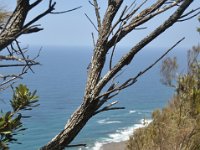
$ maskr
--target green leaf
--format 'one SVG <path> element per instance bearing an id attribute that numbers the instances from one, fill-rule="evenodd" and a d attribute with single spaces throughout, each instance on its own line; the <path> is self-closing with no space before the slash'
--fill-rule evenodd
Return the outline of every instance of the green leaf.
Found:
<path id="1" fill-rule="evenodd" d="M 26 110 L 31 110 L 31 107 L 38 106 L 36 105 L 32 105 L 37 102 L 38 102 L 38 98 L 40 98 L 36 95 L 37 91 L 36 90 L 32 93 L 27 87 L 26 85 L 20 84 L 19 86 L 15 88 L 15 90 L 13 94 L 13 98 L 10 102 L 12 106 L 14 111 L 18 111 L 23 109 Z"/>

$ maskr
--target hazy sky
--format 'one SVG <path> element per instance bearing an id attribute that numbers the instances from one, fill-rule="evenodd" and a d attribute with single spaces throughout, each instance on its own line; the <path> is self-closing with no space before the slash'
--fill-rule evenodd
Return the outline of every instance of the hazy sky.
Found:
<path id="1" fill-rule="evenodd" d="M 40 45 L 40 46 L 44 45 L 77 46 L 92 46 L 92 38 L 91 34 L 93 31 L 96 36 L 97 34 L 92 25 L 87 19 L 84 14 L 85 13 L 89 15 L 95 22 L 94 11 L 92 6 L 88 2 L 88 0 L 57 0 L 56 11 L 61 11 L 70 9 L 78 6 L 82 6 L 82 8 L 78 10 L 66 14 L 58 15 L 51 15 L 47 16 L 36 24 L 40 24 L 45 29 L 38 33 L 30 35 L 25 35 L 19 40 L 25 44 L 34 45 Z M 186 36 L 186 40 L 182 43 L 182 47 L 190 47 L 199 43 L 200 35 L 196 32 L 196 28 L 200 25 L 196 18 L 190 20 L 185 22 L 177 23 L 171 28 L 166 31 L 165 33 L 160 36 L 149 45 L 151 47 L 169 47 L 181 38 Z M 148 27 L 147 29 L 142 31 L 138 30 L 132 33 L 125 39 L 121 42 L 120 46 L 133 46 L 140 39 L 146 36 L 146 34 L 150 32 L 162 22 L 169 15 L 167 14 L 155 18 L 155 19 L 141 27 Z M 44 1 L 41 5 L 30 12 L 28 19 L 29 20 L 44 10 L 48 7 L 48 0 L 44 0 Z M 0 2 L 5 5 L 11 10 L 14 8 L 16 0 L 1 0 Z M 100 0 L 100 7 L 102 12 L 107 3 L 107 0 Z M 200 6 L 200 0 L 195 0 L 194 4 L 190 8 L 190 10 Z M 130 0 L 125 0 L 124 4 L 132 2 Z M 154 2 L 156 0 L 150 0 L 150 2 Z M 142 1 L 138 0 L 138 3 Z"/>

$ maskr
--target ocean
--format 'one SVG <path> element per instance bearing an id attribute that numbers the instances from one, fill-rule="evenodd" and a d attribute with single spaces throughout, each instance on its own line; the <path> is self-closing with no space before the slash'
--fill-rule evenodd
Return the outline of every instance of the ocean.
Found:
<path id="1" fill-rule="evenodd" d="M 21 144 L 14 143 L 10 145 L 11 150 L 34 150 L 38 149 L 49 141 L 63 129 L 69 117 L 81 103 L 83 97 L 87 74 L 87 70 L 92 54 L 92 48 L 84 47 L 44 47 L 42 50 L 38 59 L 42 65 L 33 67 L 34 73 L 29 72 L 29 73 L 25 75 L 23 80 L 19 80 L 15 85 L 18 83 L 25 83 L 32 91 L 36 89 L 39 96 L 39 100 L 40 106 L 30 111 L 23 111 L 23 115 L 29 115 L 32 117 L 23 119 L 24 127 L 28 128 L 28 129 L 15 136 Z M 160 109 L 165 106 L 173 95 L 174 89 L 162 85 L 160 81 L 160 62 L 158 64 L 138 80 L 134 85 L 123 91 L 116 97 L 112 101 L 118 100 L 119 102 L 116 106 L 122 106 L 127 109 L 106 112 L 99 114 L 90 120 L 73 142 L 72 144 L 87 144 L 87 148 L 67 148 L 70 150 L 98 150 L 102 144 L 127 140 L 136 128 L 141 127 L 144 121 L 151 121 L 151 114 L 154 109 Z M 162 54 L 165 49 L 164 48 L 156 49 L 151 48 L 149 49 L 145 49 L 136 56 L 131 64 L 125 68 L 124 72 L 115 80 L 121 82 L 127 78 L 135 75 L 153 62 Z M 0 101 L 0 108 L 4 111 L 10 109 L 9 104 L 9 100 L 12 95 L 9 89 L 1 93 L 0 96 L 3 101 Z M 176 48 L 169 54 L 173 56 L 177 55 L 183 63 L 183 55 L 185 58 L 185 51 L 181 49 Z M 113 62 L 115 64 L 122 54 L 126 52 L 129 48 L 119 48 L 116 52 Z M 37 47 L 32 47 L 31 56 L 37 55 L 39 48 Z M 5 72 L 7 71 L 1 68 L 1 72 Z M 105 73 L 106 69 L 102 72 Z M 182 68 L 182 71 L 186 68 Z"/>

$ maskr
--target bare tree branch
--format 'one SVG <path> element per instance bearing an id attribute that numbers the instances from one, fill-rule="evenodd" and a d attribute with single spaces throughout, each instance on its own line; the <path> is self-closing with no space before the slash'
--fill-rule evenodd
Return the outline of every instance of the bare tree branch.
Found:
<path id="1" fill-rule="evenodd" d="M 114 104 L 115 106 L 118 102 L 119 101 L 115 101 L 113 102 L 101 109 L 96 111 L 94 114 L 94 115 L 98 114 L 102 112 L 113 110 L 125 109 L 125 107 L 113 107 Z"/>
<path id="2" fill-rule="evenodd" d="M 74 145 L 69 145 L 66 147 L 86 147 L 88 145 L 84 144 L 78 144 Z"/>
<path id="3" fill-rule="evenodd" d="M 72 9 L 64 11 L 54 12 L 56 11 L 50 13 L 53 14 L 61 14 L 71 12 L 81 8 L 83 7 L 81 6 L 77 7 L 76 7 Z"/>
<path id="4" fill-rule="evenodd" d="M 130 78 L 122 84 L 113 88 L 112 89 L 107 91 L 107 92 L 102 94 L 97 97 L 96 98 L 96 99 L 100 99 L 101 98 L 106 96 L 104 95 L 108 95 L 112 93 L 118 91 L 119 93 L 119 91 L 132 85 L 136 82 L 138 78 L 144 74 L 154 66 L 173 49 L 186 38 L 183 38 L 181 39 L 177 42 L 170 48 L 161 56 L 153 63 L 147 67 L 147 68 L 140 72 L 134 77 Z"/>
<path id="5" fill-rule="evenodd" d="M 93 46 L 95 47 L 96 46 L 95 41 L 94 33 L 92 32 L 91 36 L 92 35 Z"/>
<path id="6" fill-rule="evenodd" d="M 29 6 L 30 9 L 34 8 L 36 6 L 43 1 L 41 0 L 37 0 Z"/>
<path id="7" fill-rule="evenodd" d="M 20 73 L 22 74 L 16 75 L 7 80 L 2 83 L 0 83 L 0 84 L 1 90 L 3 86 L 6 85 L 11 82 L 19 78 L 20 79 L 23 77 L 21 76 L 27 73 L 25 70 L 24 72 Z"/>
<path id="8" fill-rule="evenodd" d="M 171 50 L 183 40 L 183 38 L 179 41 L 153 63 L 149 66 L 140 72 L 135 76 L 126 80 L 122 84 L 118 84 L 111 82 L 115 78 L 119 73 L 125 66 L 130 64 L 136 54 L 157 37 L 177 22 L 187 9 L 194 0 L 178 0 L 174 1 L 162 0 L 158 0 L 150 6 L 145 9 L 141 11 L 139 10 L 146 4 L 147 0 L 142 1 L 138 7 L 133 6 L 135 2 L 132 3 L 130 7 L 126 6 L 122 9 L 121 13 L 117 14 L 122 6 L 123 0 L 108 0 L 108 5 L 103 17 L 100 25 L 99 20 L 101 20 L 98 16 L 99 6 L 93 0 L 94 4 L 90 3 L 95 7 L 95 10 L 98 27 L 99 28 L 95 27 L 98 32 L 98 37 L 95 46 L 88 73 L 87 81 L 84 95 L 82 103 L 72 115 L 65 126 L 63 130 L 51 140 L 51 141 L 41 148 L 41 150 L 61 150 L 70 144 L 89 120 L 95 115 L 101 112 L 118 109 L 122 109 L 125 107 L 113 107 L 116 103 L 116 101 L 104 107 L 102 106 L 118 94 L 121 90 L 130 86 L 136 82 L 138 78 L 148 71 L 150 69 Z M 168 10 L 173 8 L 176 10 L 167 19 L 156 28 L 148 35 L 131 48 L 113 67 L 112 64 L 112 60 L 116 46 L 125 36 L 135 29 L 140 29 L 140 26 L 152 19 L 156 16 L 163 13 Z M 109 61 L 110 65 L 110 69 L 102 76 L 102 70 L 105 69 L 105 62 L 109 51 L 113 52 Z M 112 83 L 106 92 L 102 92 L 106 85 L 110 82 Z M 113 23 L 115 19 L 117 21 Z M 112 49 L 110 48 L 115 47 Z"/>
<path id="9" fill-rule="evenodd" d="M 55 9 L 56 2 L 52 2 L 52 0 L 49 1 L 49 5 L 48 9 L 39 15 L 37 16 L 33 19 L 23 26 L 23 29 L 27 28 L 34 23 L 42 18 L 48 14 L 52 13 L 53 9 L 54 11 Z"/>
<path id="10" fill-rule="evenodd" d="M 97 41 L 96 47 L 95 48 L 93 57 L 91 63 L 90 72 L 88 75 L 88 79 L 86 87 L 87 87 L 85 95 L 87 95 L 85 98 L 89 100 L 85 102 L 88 103 L 88 101 L 90 101 L 92 95 L 89 96 L 87 93 L 90 93 L 94 88 L 99 80 L 100 74 L 102 70 L 102 68 L 105 62 L 105 49 L 104 44 L 105 44 L 108 37 L 107 36 L 108 33 L 112 24 L 112 22 L 121 5 L 123 1 L 123 0 L 117 0 L 110 3 L 105 13 L 105 15 L 102 24 L 101 31 L 99 31 L 99 38 Z M 94 81 L 90 81 L 91 78 Z M 87 97 L 89 98 L 86 98 Z"/>
<path id="11" fill-rule="evenodd" d="M 94 4 L 95 11 L 97 20 L 98 27 L 98 31 L 100 31 L 101 27 L 101 19 L 99 9 L 101 8 L 99 8 L 97 0 L 93 0 Z"/>
<path id="12" fill-rule="evenodd" d="M 193 18 L 200 14 L 200 11 L 197 10 L 200 10 L 200 7 L 196 9 L 192 10 L 189 12 L 181 16 L 180 19 L 178 19 L 179 22 L 182 22 Z M 193 14 L 193 15 L 189 16 L 190 14 Z M 196 11 L 198 11 L 197 13 Z M 193 14 L 194 12 L 195 14 Z M 196 13 L 195 12 L 196 12 Z"/>
<path id="13" fill-rule="evenodd" d="M 31 9 L 32 9 L 39 5 L 43 0 L 36 0 L 30 4 L 30 0 L 18 0 L 17 3 L 15 10 L 8 16 L 8 19 L 6 19 L 5 23 L 6 24 L 1 26 L 0 35 L 0 52 L 4 50 L 5 52 L 7 49 L 7 55 L 0 55 L 0 60 L 3 61 L 11 62 L 12 60 L 12 63 L 2 63 L 0 66 L 1 68 L 6 67 L 18 67 L 22 70 L 20 74 L 16 73 L 15 75 L 5 75 L 0 79 L 4 80 L 0 82 L 0 88 L 3 89 L 2 86 L 7 87 L 9 83 L 13 82 L 15 79 L 19 78 L 30 70 L 33 72 L 33 70 L 31 67 L 35 65 L 39 65 L 39 62 L 34 61 L 39 57 L 39 53 L 35 58 L 29 58 L 29 56 L 25 54 L 27 50 L 26 48 L 21 48 L 20 44 L 17 40 L 17 38 L 23 34 L 28 34 L 38 32 L 44 29 L 39 27 L 41 25 L 34 25 L 35 21 L 36 22 L 45 16 L 52 13 L 55 8 L 56 2 L 53 2 L 53 0 L 49 0 L 49 4 L 47 8 L 41 13 L 37 15 L 33 19 L 26 23 L 26 20 L 27 16 Z M 81 7 L 76 7 L 76 8 L 62 12 L 54 12 L 54 14 L 60 13 L 64 13 L 72 11 L 80 8 Z"/>
<path id="14" fill-rule="evenodd" d="M 108 45 L 110 49 L 117 40 L 117 44 L 122 39 L 129 33 L 133 30 L 137 28 L 139 26 L 145 23 L 156 16 L 166 11 L 171 8 L 176 6 L 178 2 L 178 1 L 174 3 L 161 9 L 158 9 L 161 7 L 159 2 L 158 2 L 154 4 L 149 8 L 146 9 L 140 13 L 135 17 L 132 20 L 128 25 L 124 26 L 122 30 L 121 31 L 117 30 L 113 37 L 108 41 Z M 126 22 L 133 17 L 132 15 L 136 13 L 134 12 L 138 10 L 137 9 L 139 9 L 139 6 L 135 11 L 131 13 L 126 16 L 123 20 L 124 20 L 125 18 Z M 156 10 L 155 6 L 156 8 L 157 6 L 157 12 Z M 153 13 L 148 13 L 151 11 Z M 141 7 L 143 4 L 142 2 Z M 163 5 L 163 2 L 162 3 Z"/>
<path id="15" fill-rule="evenodd" d="M 29 1 L 25 0 L 26 1 L 19 1 L 16 8 L 9 19 L 8 20 L 3 30 L 1 31 L 0 36 L 0 51 L 1 51 L 14 41 L 18 36 L 18 35 L 21 31 L 29 10 L 28 11 L 29 5 Z"/>
<path id="16" fill-rule="evenodd" d="M 98 33 L 98 30 L 96 26 L 87 14 L 85 12 L 85 15 L 89 21 L 93 26 Z"/>
<path id="17" fill-rule="evenodd" d="M 96 89 L 102 89 L 107 82 L 116 75 L 117 72 L 122 69 L 122 68 L 130 63 L 137 52 L 138 52 L 145 46 L 162 33 L 176 22 L 183 13 L 186 8 L 193 2 L 191 1 L 185 0 L 182 4 L 176 11 L 173 15 L 172 15 L 162 24 L 151 33 L 145 38 L 142 40 L 137 44 L 123 57 L 121 59 L 113 68 L 113 69 L 108 72 L 99 82 L 96 86 Z"/>
<path id="18" fill-rule="evenodd" d="M 29 69 L 34 73 L 34 72 L 31 67 L 31 65 L 32 65 L 34 64 L 30 64 L 29 65 L 30 61 L 27 61 L 25 57 L 24 53 L 23 53 L 18 41 L 16 39 L 15 41 L 18 49 L 21 54 L 21 55 L 25 61 L 26 63 L 26 67 L 27 65 Z"/>

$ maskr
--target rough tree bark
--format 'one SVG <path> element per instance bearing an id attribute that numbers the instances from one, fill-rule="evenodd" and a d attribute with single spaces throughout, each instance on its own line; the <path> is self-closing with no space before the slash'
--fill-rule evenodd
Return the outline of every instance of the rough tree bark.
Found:
<path id="1" fill-rule="evenodd" d="M 56 3 L 53 0 L 45 1 L 49 3 L 46 9 L 34 16 L 32 20 L 28 21 L 26 19 L 31 10 L 36 7 L 42 2 L 45 2 L 44 0 L 16 0 L 16 9 L 12 12 L 3 12 L 3 10 L 0 10 L 0 68 L 16 67 L 20 67 L 20 73 L 13 71 L 15 73 L 7 74 L 0 72 L 0 92 L 11 86 L 15 81 L 17 79 L 21 79 L 24 74 L 29 70 L 33 71 L 32 68 L 33 65 L 37 65 L 40 64 L 34 60 L 39 56 L 39 54 L 34 58 L 30 58 L 26 52 L 29 50 L 26 48 L 21 48 L 20 43 L 17 39 L 20 35 L 34 33 L 42 30 L 38 24 L 34 26 L 34 23 L 49 14 L 57 14 L 66 13 L 77 9 L 81 7 L 78 7 L 70 10 L 59 12 L 54 11 Z M 14 118 L 11 118 L 13 122 L 10 122 L 10 120 L 6 120 L 10 123 L 5 126 L 2 123 L 3 128 L 9 128 L 12 132 L 16 134 L 16 132 L 21 131 L 12 123 L 15 122 L 17 126 L 21 126 L 20 120 L 21 118 L 21 114 L 18 114 L 18 111 L 14 110 L 11 115 Z M 15 141 L 15 139 L 11 140 L 12 136 L 11 137 L 12 133 L 8 134 L 3 133 L 4 129 L 1 130 L 0 149 L 7 149 L 6 143 Z M 18 106 L 25 105 L 29 105 L 26 100 L 26 104 L 22 104 Z M 6 127 L 10 125 L 11 123 L 13 127 Z M 9 111 L 6 115 L 11 113 Z M 19 124 L 18 122 L 19 120 L 20 124 Z M 32 106 L 32 101 L 31 104 Z"/>
<path id="2" fill-rule="evenodd" d="M 73 146 L 81 146 L 83 144 L 73 145 L 69 145 L 85 125 L 91 117 L 101 112 L 106 111 L 118 109 L 124 109 L 121 107 L 112 107 L 118 102 L 113 102 L 104 107 L 102 105 L 108 102 L 112 98 L 118 94 L 121 90 L 135 83 L 139 77 L 152 67 L 157 61 L 144 70 L 140 72 L 132 78 L 127 79 L 124 83 L 120 84 L 112 83 L 110 81 L 117 76 L 120 71 L 133 60 L 134 56 L 153 40 L 167 29 L 171 27 L 175 23 L 193 13 L 196 13 L 198 10 L 193 10 L 188 13 L 184 14 L 185 10 L 189 7 L 193 0 L 178 0 L 174 1 L 168 0 L 158 0 L 153 4 L 140 12 L 140 8 L 149 0 L 143 0 L 139 6 L 134 8 L 126 6 L 119 15 L 118 19 L 116 18 L 119 10 L 122 6 L 123 0 L 108 0 L 108 3 L 106 11 L 102 20 L 99 12 L 99 8 L 97 0 L 93 0 L 93 3 L 91 2 L 94 7 L 97 19 L 97 27 L 94 28 L 98 31 L 98 36 L 97 40 L 95 44 L 94 51 L 88 73 L 88 77 L 84 96 L 83 101 L 79 108 L 75 111 L 69 120 L 64 129 L 47 144 L 40 149 L 43 150 L 61 150 L 66 147 Z M 112 67 L 112 56 L 110 59 L 110 68 L 105 75 L 102 75 L 102 71 L 105 66 L 105 61 L 108 53 L 110 50 L 113 54 L 117 44 L 128 34 L 135 29 L 139 28 L 143 24 L 154 18 L 156 16 L 163 13 L 171 8 L 175 8 L 175 11 L 161 24 L 156 28 L 152 32 L 130 49 L 130 51 L 126 54 Z M 110 85 L 107 91 L 103 92 L 106 85 Z M 117 20 L 114 24 L 114 19 Z M 93 26 L 95 24 L 92 22 Z"/>

